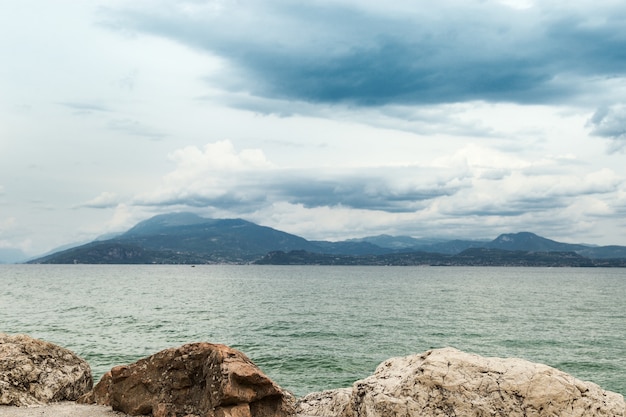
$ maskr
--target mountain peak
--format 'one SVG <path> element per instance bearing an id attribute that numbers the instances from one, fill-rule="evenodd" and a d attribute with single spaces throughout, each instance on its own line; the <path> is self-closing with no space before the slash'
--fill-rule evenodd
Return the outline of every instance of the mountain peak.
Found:
<path id="1" fill-rule="evenodd" d="M 206 221 L 207 219 L 200 216 L 194 213 L 188 212 L 176 212 L 170 213 L 157 215 L 150 218 L 138 224 L 153 223 L 158 223 L 165 226 L 174 226 L 187 225 L 199 223 Z"/>
<path id="2" fill-rule="evenodd" d="M 518 242 L 522 241 L 527 242 L 533 240 L 548 240 L 550 239 L 543 238 L 531 232 L 520 232 L 516 233 L 512 233 L 502 234 L 497 237 L 493 242 L 498 242 L 502 243 L 511 242 Z"/>
<path id="3" fill-rule="evenodd" d="M 564 243 L 559 242 L 542 237 L 530 232 L 520 232 L 516 233 L 502 234 L 485 246 L 491 248 L 507 250 L 519 250 L 543 252 L 558 251 L 574 251 L 582 249 L 584 246 Z"/>
<path id="4" fill-rule="evenodd" d="M 189 212 L 177 212 L 175 213 L 161 214 L 152 217 L 139 223 L 127 231 L 124 235 L 132 235 L 145 234 L 162 229 L 162 228 L 167 227 L 185 226 L 210 222 L 211 220 Z"/>

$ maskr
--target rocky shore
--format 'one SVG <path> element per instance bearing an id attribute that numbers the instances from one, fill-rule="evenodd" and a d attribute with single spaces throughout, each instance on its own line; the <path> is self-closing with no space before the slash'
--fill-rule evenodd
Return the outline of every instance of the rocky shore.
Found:
<path id="1" fill-rule="evenodd" d="M 626 405 L 622 396 L 548 366 L 519 359 L 487 358 L 450 348 L 431 350 L 420 354 L 390 359 L 379 365 L 373 375 L 354 383 L 351 387 L 310 394 L 298 400 L 272 381 L 243 353 L 224 345 L 208 343 L 192 343 L 162 351 L 131 364 L 115 366 L 94 386 L 90 368 L 86 362 L 67 349 L 23 335 L 0 334 L 0 417 L 108 417 L 133 415 L 150 415 L 156 417 L 332 417 L 493 416 L 559 416 L 576 417 L 590 416 L 625 417 Z"/>

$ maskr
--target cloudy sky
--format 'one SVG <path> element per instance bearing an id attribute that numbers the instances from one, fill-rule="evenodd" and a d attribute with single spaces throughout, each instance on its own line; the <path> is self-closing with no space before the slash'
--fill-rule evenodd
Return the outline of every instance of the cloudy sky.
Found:
<path id="1" fill-rule="evenodd" d="M 313 239 L 336 240 L 384 233 L 420 237 L 494 238 L 501 233 L 529 231 L 564 242 L 626 245 L 626 3 L 622 0 L 441 0 L 434 2 L 407 0 L 312 0 L 305 2 L 282 0 L 83 0 L 21 0 L 0 2 L 0 249 L 16 248 L 34 256 L 68 243 L 89 241 L 103 234 L 121 231 L 155 214 L 188 210 L 208 217 L 245 219 Z"/>

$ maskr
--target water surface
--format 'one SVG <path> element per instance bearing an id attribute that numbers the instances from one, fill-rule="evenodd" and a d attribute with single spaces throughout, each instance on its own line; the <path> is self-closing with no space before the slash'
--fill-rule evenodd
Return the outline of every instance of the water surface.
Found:
<path id="1" fill-rule="evenodd" d="M 199 341 L 227 344 L 244 352 L 276 382 L 297 395 L 344 386 L 371 374 L 377 364 L 390 357 L 419 353 L 432 348 L 452 346 L 465 351 L 488 356 L 519 357 L 557 367 L 581 379 L 594 381 L 603 387 L 626 395 L 626 269 L 566 268 L 275 266 L 43 265 L 0 265 L 0 332 L 29 334 L 71 349 L 89 362 L 97 379 L 114 365 L 129 363 L 168 347 Z"/>

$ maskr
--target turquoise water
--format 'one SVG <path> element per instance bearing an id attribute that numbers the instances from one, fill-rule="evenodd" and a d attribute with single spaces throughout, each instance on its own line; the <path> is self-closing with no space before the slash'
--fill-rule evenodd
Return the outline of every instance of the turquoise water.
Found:
<path id="1" fill-rule="evenodd" d="M 278 384 L 299 396 L 314 391 L 346 386 L 372 373 L 377 364 L 390 357 L 419 353 L 432 348 L 448 346 L 487 356 L 518 357 L 554 366 L 581 379 L 596 382 L 604 388 L 626 395 L 626 269 L 563 268 L 349 267 L 285 266 L 200 266 L 0 265 L 0 332 L 29 334 L 71 349 L 89 362 L 97 379 L 114 365 L 129 363 L 163 349 L 199 340 L 227 344 L 244 352 Z"/>

